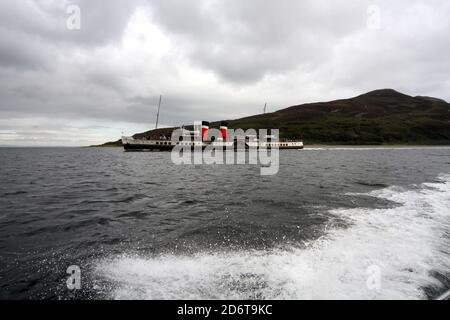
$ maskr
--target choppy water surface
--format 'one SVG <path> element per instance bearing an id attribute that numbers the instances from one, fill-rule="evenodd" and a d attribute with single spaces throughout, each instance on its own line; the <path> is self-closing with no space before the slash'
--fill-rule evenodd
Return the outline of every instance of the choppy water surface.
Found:
<path id="1" fill-rule="evenodd" d="M 450 287 L 450 148 L 321 148 L 280 152 L 281 168 L 276 176 L 261 177 L 257 166 L 176 166 L 170 163 L 170 153 L 125 153 L 120 149 L 59 148 L 27 149 L 0 149 L 0 298 L 7 299 L 98 299 L 200 299 L 248 299 L 430 299 Z M 82 273 L 82 290 L 70 293 L 66 287 L 66 268 L 71 265 L 79 265 Z M 370 277 L 375 269 L 380 275 L 379 287 L 370 286 Z"/>

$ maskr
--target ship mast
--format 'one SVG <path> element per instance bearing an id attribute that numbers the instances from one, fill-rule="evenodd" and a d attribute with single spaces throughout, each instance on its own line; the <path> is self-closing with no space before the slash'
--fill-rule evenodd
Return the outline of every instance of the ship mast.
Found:
<path id="1" fill-rule="evenodd" d="M 161 94 L 159 100 L 158 109 L 156 123 L 155 129 L 158 129 L 159 117 L 160 113 L 160 109 L 161 105 L 162 96 Z"/>

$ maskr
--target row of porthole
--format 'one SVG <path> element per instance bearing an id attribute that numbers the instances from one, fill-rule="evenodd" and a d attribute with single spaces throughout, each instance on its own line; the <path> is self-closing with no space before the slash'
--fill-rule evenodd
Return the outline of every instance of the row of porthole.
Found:
<path id="1" fill-rule="evenodd" d="M 172 142 L 156 142 L 156 145 L 172 145 Z M 193 143 L 182 143 L 178 142 L 175 144 L 180 145 L 180 144 L 183 145 L 193 145 Z"/>

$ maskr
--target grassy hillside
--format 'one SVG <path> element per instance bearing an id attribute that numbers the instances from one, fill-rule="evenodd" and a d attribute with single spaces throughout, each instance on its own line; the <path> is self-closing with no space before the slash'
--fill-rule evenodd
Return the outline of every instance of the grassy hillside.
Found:
<path id="1" fill-rule="evenodd" d="M 230 127 L 239 128 L 279 128 L 281 137 L 288 138 L 303 137 L 306 143 L 345 144 L 450 144 L 450 104 L 438 99 L 426 97 L 412 97 L 392 90 L 386 89 L 371 92 L 354 98 L 321 103 L 315 103 L 293 106 L 273 113 L 255 116 L 229 121 Z"/>
<path id="2" fill-rule="evenodd" d="M 234 120 L 228 120 L 230 128 L 254 129 L 267 128 L 278 128 L 282 138 L 303 138 L 306 144 L 349 144 L 368 145 L 391 144 L 450 144 L 450 104 L 442 100 L 429 97 L 412 97 L 390 89 L 383 89 L 370 92 L 353 98 L 328 102 L 313 103 L 294 106 L 271 113 L 258 115 Z M 162 134 L 169 136 L 173 129 L 168 128 L 149 131 L 134 136 L 137 138 L 148 137 L 158 137 Z M 219 122 L 212 123 L 212 127 L 218 127 Z"/>
<path id="3" fill-rule="evenodd" d="M 95 146 L 91 146 L 94 147 L 122 147 L 122 142 L 120 138 L 119 140 L 111 142 L 108 142 L 101 145 Z"/>

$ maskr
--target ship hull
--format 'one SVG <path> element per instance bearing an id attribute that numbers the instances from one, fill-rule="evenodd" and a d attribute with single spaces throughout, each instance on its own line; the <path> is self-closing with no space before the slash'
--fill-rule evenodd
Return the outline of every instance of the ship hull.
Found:
<path id="1" fill-rule="evenodd" d="M 130 152 L 138 152 L 153 151 L 157 152 L 172 151 L 174 147 L 181 144 L 184 150 L 188 150 L 190 149 L 194 151 L 200 149 L 204 150 L 209 147 L 214 147 L 216 150 L 221 148 L 225 150 L 229 149 L 234 150 L 242 150 L 255 149 L 264 150 L 276 148 L 280 150 L 298 150 L 303 149 L 303 142 L 299 141 L 281 142 L 266 143 L 254 142 L 246 143 L 242 146 L 232 142 L 217 142 L 213 143 L 195 142 L 183 142 L 177 143 L 165 140 L 152 141 L 136 139 L 124 137 L 122 140 L 124 150 Z"/>
<path id="2" fill-rule="evenodd" d="M 128 144 L 123 144 L 124 150 L 128 152 L 149 152 L 153 151 L 157 152 L 172 151 L 174 146 L 158 146 L 150 144 L 138 144 L 126 143 Z"/>

